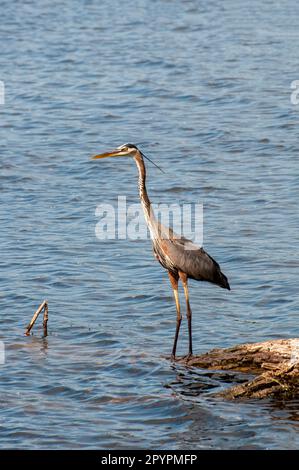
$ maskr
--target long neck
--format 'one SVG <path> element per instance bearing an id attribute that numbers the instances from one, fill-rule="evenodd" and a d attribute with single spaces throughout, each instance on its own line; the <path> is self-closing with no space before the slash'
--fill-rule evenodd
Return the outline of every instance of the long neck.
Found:
<path id="1" fill-rule="evenodd" d="M 135 157 L 135 161 L 138 169 L 139 175 L 138 186 L 140 199 L 144 213 L 145 218 L 151 233 L 151 236 L 155 238 L 156 229 L 157 225 L 157 222 L 155 218 L 147 192 L 146 187 L 146 170 L 144 162 L 142 155 L 138 152 L 137 156 Z"/>

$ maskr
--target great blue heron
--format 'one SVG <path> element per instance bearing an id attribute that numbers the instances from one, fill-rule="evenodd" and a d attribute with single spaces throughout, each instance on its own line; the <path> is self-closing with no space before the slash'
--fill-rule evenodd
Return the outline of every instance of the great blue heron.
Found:
<path id="1" fill-rule="evenodd" d="M 192 313 L 189 300 L 188 282 L 188 278 L 200 281 L 207 281 L 229 290 L 230 288 L 227 278 L 221 271 L 219 264 L 201 248 L 197 246 L 191 241 L 174 233 L 170 228 L 166 228 L 159 222 L 155 218 L 147 192 L 145 183 L 146 181 L 146 170 L 144 162 L 144 158 L 149 159 L 134 144 L 124 144 L 114 150 L 94 156 L 92 159 L 97 159 L 109 157 L 120 157 L 125 156 L 134 158 L 138 169 L 139 175 L 138 185 L 140 198 L 145 217 L 150 233 L 153 245 L 153 250 L 156 258 L 160 263 L 168 272 L 169 278 L 173 289 L 177 314 L 175 334 L 171 358 L 175 359 L 177 343 L 182 317 L 180 309 L 178 290 L 178 283 L 180 279 L 183 285 L 186 302 L 189 342 L 189 352 L 187 359 L 191 357 L 193 353 L 192 344 Z"/>

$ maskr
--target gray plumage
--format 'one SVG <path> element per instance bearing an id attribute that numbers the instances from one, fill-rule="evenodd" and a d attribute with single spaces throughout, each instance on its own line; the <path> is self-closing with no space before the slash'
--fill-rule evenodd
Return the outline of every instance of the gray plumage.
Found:
<path id="1" fill-rule="evenodd" d="M 222 273 L 219 265 L 209 254 L 205 252 L 203 248 L 196 247 L 191 241 L 183 237 L 178 238 L 164 239 L 161 244 L 157 244 L 154 242 L 153 247 L 156 257 L 162 266 L 166 269 L 176 274 L 180 271 L 185 273 L 190 278 L 199 281 L 206 281 L 217 285 L 223 288 L 230 290 L 229 283 L 226 276 Z"/>

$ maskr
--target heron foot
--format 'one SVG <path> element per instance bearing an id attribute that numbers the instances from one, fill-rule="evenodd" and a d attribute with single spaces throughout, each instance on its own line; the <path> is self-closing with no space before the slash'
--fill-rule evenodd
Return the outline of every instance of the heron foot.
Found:
<path id="1" fill-rule="evenodd" d="M 184 359 L 187 363 L 193 356 L 193 353 L 188 353 L 184 358 Z"/>

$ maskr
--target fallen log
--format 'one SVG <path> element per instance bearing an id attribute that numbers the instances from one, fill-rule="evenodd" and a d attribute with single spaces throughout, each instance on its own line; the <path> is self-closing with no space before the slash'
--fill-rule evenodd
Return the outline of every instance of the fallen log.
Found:
<path id="1" fill-rule="evenodd" d="M 215 349 L 201 355 L 191 357 L 185 362 L 190 366 L 206 369 L 234 371 L 255 375 L 255 377 L 250 379 L 243 383 L 236 385 L 221 392 L 217 395 L 230 399 L 243 398 L 286 397 L 288 398 L 299 397 L 299 338 L 272 340 L 259 343 L 248 343 L 239 345 L 225 349 Z"/>

